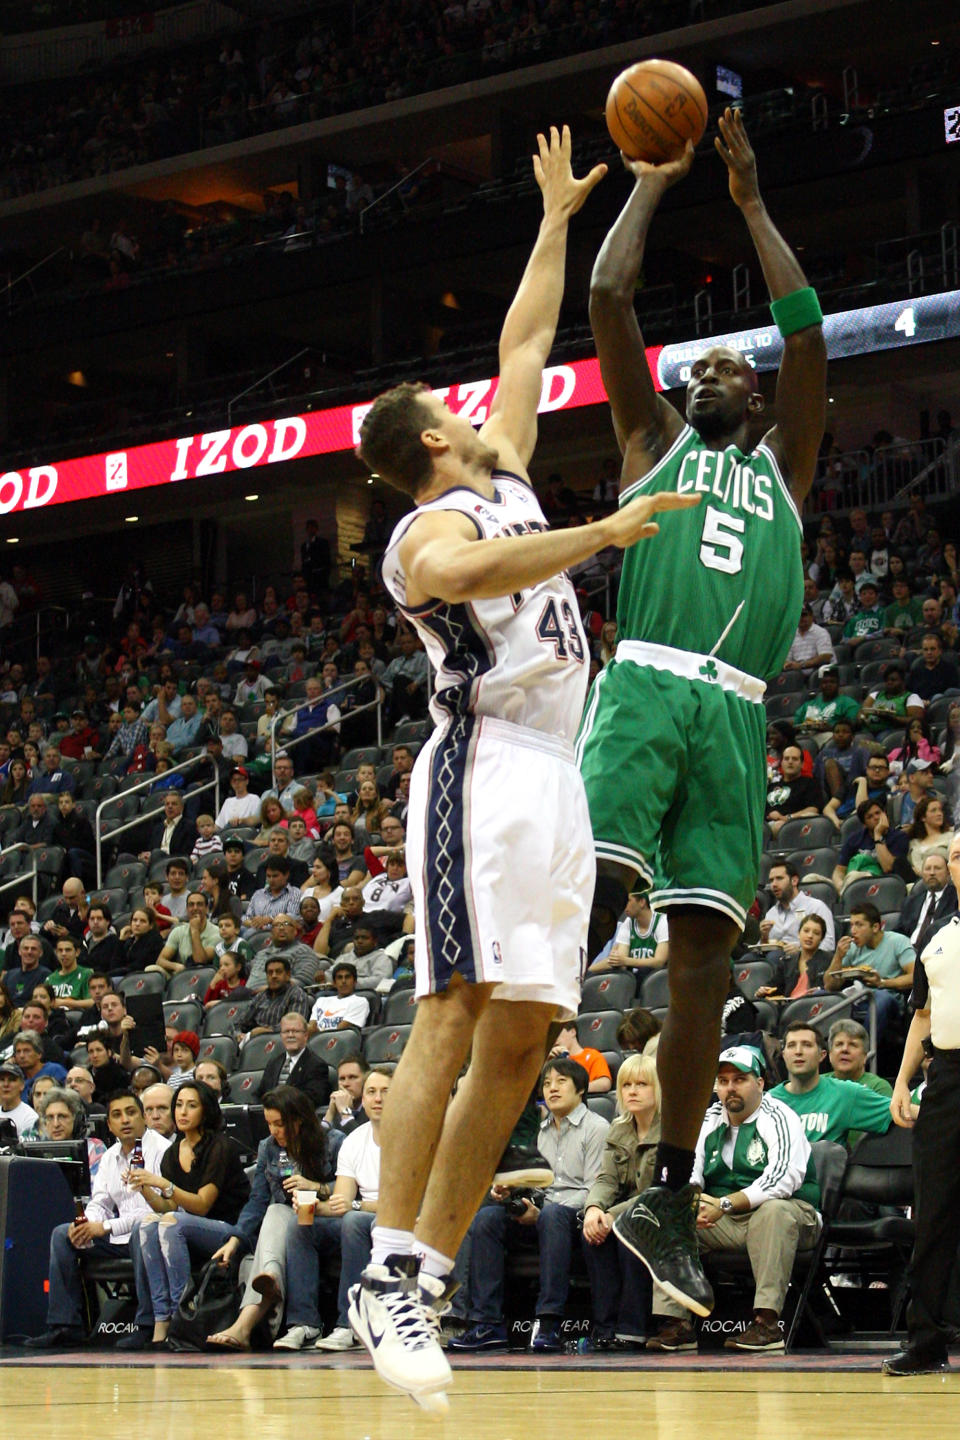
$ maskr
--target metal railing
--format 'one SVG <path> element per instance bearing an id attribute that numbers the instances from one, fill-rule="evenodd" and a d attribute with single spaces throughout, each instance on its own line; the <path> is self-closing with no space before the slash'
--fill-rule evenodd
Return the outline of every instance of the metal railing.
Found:
<path id="1" fill-rule="evenodd" d="M 22 885 L 25 880 L 31 881 L 32 897 L 34 905 L 38 905 L 38 877 L 40 872 L 34 862 L 33 868 L 27 871 L 22 871 L 15 875 L 11 876 L 0 885 L 0 895 L 6 891 Z M 16 842 L 0 849 L 0 861 L 7 855 L 17 851 L 29 850 L 34 848 L 24 842 Z"/>
<path id="2" fill-rule="evenodd" d="M 919 441 L 895 443 L 878 447 L 872 453 L 864 448 L 844 452 L 827 458 L 828 471 L 819 474 L 812 492 L 814 512 L 840 513 L 855 508 L 874 510 L 901 504 L 911 491 L 922 486 L 925 498 L 929 500 L 948 499 L 956 490 L 960 481 L 960 445 L 946 445 L 940 436 Z M 825 503 L 832 494 L 835 504 Z"/>
<path id="3" fill-rule="evenodd" d="M 358 686 L 365 681 L 372 678 L 377 686 L 377 698 L 346 713 L 341 712 L 339 719 L 328 722 L 299 736 L 285 739 L 281 736 L 281 749 L 287 753 L 303 742 L 327 732 L 338 730 L 344 721 L 369 711 L 375 709 L 377 722 L 377 745 L 381 747 L 383 734 L 382 723 L 383 689 L 375 676 L 356 676 L 336 685 L 334 692 L 327 692 L 319 698 L 337 702 L 337 697 Z M 307 699 L 283 711 L 278 710 L 271 719 L 270 733 L 271 787 L 276 791 L 276 779 L 275 766 L 277 750 L 277 726 L 316 702 Z"/>
<path id="4" fill-rule="evenodd" d="M 4 647 L 8 652 L 12 649 L 25 654 L 28 647 L 33 649 L 35 660 L 43 653 L 44 641 L 50 637 L 57 625 L 58 617 L 66 617 L 61 619 L 63 631 L 68 634 L 71 626 L 72 612 L 65 606 L 49 604 L 23 614 L 16 614 L 10 624 L 2 633 Z"/>
<path id="5" fill-rule="evenodd" d="M 365 234 L 365 218 L 373 210 L 380 206 L 383 201 L 400 190 L 404 185 L 433 162 L 432 156 L 422 162 L 412 170 L 400 178 L 397 182 L 374 199 L 370 204 L 359 212 L 359 229 L 361 234 Z"/>
<path id="6" fill-rule="evenodd" d="M 93 827 L 96 844 L 96 885 L 98 889 L 102 886 L 103 862 L 102 846 L 105 840 L 112 841 L 119 835 L 142 826 L 148 818 L 141 812 L 122 825 L 111 830 L 107 836 L 101 836 L 100 823 L 102 812 L 110 805 L 153 786 L 159 777 L 155 774 L 151 774 L 138 784 L 105 798 L 98 804 Z M 215 788 L 215 812 L 220 812 L 220 776 L 219 767 L 215 766 L 214 778 L 196 787 L 190 794 L 196 795 Z M 185 773 L 190 767 L 213 763 L 206 754 L 199 754 L 179 763 L 163 774 Z"/>
<path id="7" fill-rule="evenodd" d="M 275 375 L 281 372 L 310 352 L 311 346 L 305 346 L 293 355 L 266 373 L 260 376 L 244 389 L 230 399 L 227 405 L 227 424 L 232 426 L 233 407 L 238 401 L 257 389 Z"/>

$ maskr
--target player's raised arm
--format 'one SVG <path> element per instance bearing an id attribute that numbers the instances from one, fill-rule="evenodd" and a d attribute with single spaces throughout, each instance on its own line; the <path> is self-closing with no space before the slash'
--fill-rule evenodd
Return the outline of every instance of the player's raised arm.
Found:
<path id="1" fill-rule="evenodd" d="M 796 257 L 772 221 L 760 195 L 755 158 L 740 111 L 728 108 L 720 120 L 716 148 L 728 169 L 730 195 L 743 214 L 755 246 L 773 304 L 774 319 L 784 337 L 784 352 L 780 367 L 776 392 L 777 424 L 766 437 L 782 462 L 798 505 L 803 503 L 812 483 L 825 421 L 826 350 L 819 304 Z"/>
<path id="2" fill-rule="evenodd" d="M 571 167 L 571 137 L 568 125 L 561 128 L 551 127 L 549 138 L 538 134 L 538 153 L 533 159 L 534 172 L 543 197 L 544 212 L 538 235 L 519 286 L 504 322 L 499 345 L 500 379 L 488 420 L 480 431 L 485 441 L 498 451 L 503 468 L 524 471 L 535 448 L 542 372 L 553 344 L 564 288 L 567 232 L 569 221 L 606 173 L 606 165 L 595 166 L 583 179 L 574 178 Z"/>
<path id="3" fill-rule="evenodd" d="M 693 147 L 689 143 L 681 158 L 659 165 L 624 158 L 624 165 L 636 178 L 634 190 L 604 242 L 596 260 L 591 281 L 590 318 L 605 387 L 611 404 L 614 426 L 621 452 L 631 449 L 632 479 L 652 466 L 677 435 L 683 424 L 674 408 L 656 392 L 646 360 L 644 343 L 634 308 L 635 289 L 643 259 L 650 223 L 665 191 L 687 174 L 693 161 Z"/>

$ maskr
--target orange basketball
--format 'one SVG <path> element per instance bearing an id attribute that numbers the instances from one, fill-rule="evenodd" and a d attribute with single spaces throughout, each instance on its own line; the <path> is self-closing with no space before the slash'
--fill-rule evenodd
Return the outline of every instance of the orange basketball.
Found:
<path id="1" fill-rule="evenodd" d="M 689 138 L 696 145 L 703 136 L 708 116 L 707 100 L 702 87 L 694 75 L 680 64 L 660 59 L 649 59 L 638 62 L 621 73 L 612 84 L 606 102 L 606 123 L 613 142 L 628 158 L 660 163 L 678 157 Z"/>

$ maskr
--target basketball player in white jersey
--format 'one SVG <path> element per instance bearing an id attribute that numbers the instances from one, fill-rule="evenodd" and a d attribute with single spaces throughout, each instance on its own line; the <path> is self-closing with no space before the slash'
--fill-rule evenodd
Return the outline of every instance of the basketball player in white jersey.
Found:
<path id="1" fill-rule="evenodd" d="M 378 398 L 362 425 L 359 455 L 374 471 L 412 496 L 417 506 L 395 529 L 383 561 L 384 582 L 426 646 L 436 674 L 431 710 L 438 726 L 416 761 L 411 787 L 406 856 L 415 896 L 417 1014 L 382 1120 L 379 1204 L 370 1265 L 351 1294 L 350 1319 L 384 1379 L 432 1410 L 444 1409 L 451 1371 L 438 1341 L 438 1318 L 456 1287 L 450 1278 L 455 1256 L 542 1064 L 548 1027 L 555 1016 L 576 1013 L 595 866 L 586 801 L 572 748 L 587 689 L 588 650 L 567 568 L 611 544 L 623 547 L 657 532 L 650 518 L 657 510 L 682 508 L 688 497 L 656 494 L 592 525 L 550 533 L 526 474 L 535 443 L 542 371 L 551 347 L 562 299 L 568 222 L 606 171 L 601 165 L 580 181 L 571 174 L 569 129 L 539 137 L 534 169 L 545 203 L 540 232 L 501 333 L 499 388 L 479 434 L 423 386 L 402 385 Z M 449 1108 L 448 1095 L 469 1052 L 471 1064 Z"/>

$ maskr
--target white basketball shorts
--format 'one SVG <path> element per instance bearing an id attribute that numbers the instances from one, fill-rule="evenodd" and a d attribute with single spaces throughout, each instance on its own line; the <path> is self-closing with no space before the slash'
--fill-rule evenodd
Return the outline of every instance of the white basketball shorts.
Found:
<path id="1" fill-rule="evenodd" d="M 555 1003 L 564 1015 L 577 1013 L 595 876 L 595 856 L 584 787 L 570 746 L 553 736 L 494 718 L 468 715 L 456 717 L 433 733 L 416 760 L 412 777 L 406 850 L 416 912 L 416 997 L 445 990 L 455 972 L 469 983 L 495 983 L 497 999 Z"/>

